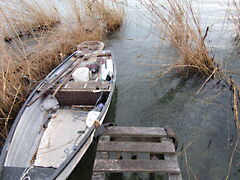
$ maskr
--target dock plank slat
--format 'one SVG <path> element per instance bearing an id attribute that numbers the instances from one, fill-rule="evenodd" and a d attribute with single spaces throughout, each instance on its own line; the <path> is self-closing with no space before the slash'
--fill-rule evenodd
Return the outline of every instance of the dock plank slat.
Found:
<path id="1" fill-rule="evenodd" d="M 181 174 L 175 175 L 177 174 L 168 174 L 168 180 L 182 180 L 182 178 Z M 178 164 L 178 160 L 176 155 L 165 154 L 164 157 L 165 160 L 173 160 L 177 162 Z M 174 141 L 170 138 L 163 138 L 163 141 L 168 142 L 172 142 Z M 172 134 L 174 133 L 172 129 L 171 132 L 172 130 L 171 134 Z"/>
<path id="2" fill-rule="evenodd" d="M 108 132 L 105 133 L 105 135 L 114 136 L 129 136 L 148 137 L 163 137 L 167 135 L 166 130 L 165 132 L 164 128 L 158 127 L 119 127 L 115 126 L 113 127 L 109 127 Z"/>
<path id="3" fill-rule="evenodd" d="M 125 142 L 107 141 L 99 141 L 97 151 L 104 152 L 120 152 L 139 153 L 148 153 L 163 154 L 167 153 L 168 154 L 175 154 L 175 147 L 173 143 L 165 141 L 157 143 L 147 142 Z"/>
<path id="4" fill-rule="evenodd" d="M 94 168 L 94 172 L 109 172 L 113 173 L 122 172 L 154 172 L 167 173 L 178 174 L 180 173 L 180 169 L 178 164 L 176 161 L 156 160 L 108 160 L 96 159 L 95 161 Z"/>

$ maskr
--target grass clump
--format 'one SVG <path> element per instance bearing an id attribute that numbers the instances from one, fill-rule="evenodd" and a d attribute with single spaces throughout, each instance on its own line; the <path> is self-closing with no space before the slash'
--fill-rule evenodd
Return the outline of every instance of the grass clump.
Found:
<path id="1" fill-rule="evenodd" d="M 7 137 L 9 121 L 14 119 L 22 104 L 33 89 L 51 70 L 59 64 L 64 57 L 75 51 L 78 44 L 84 41 L 97 40 L 103 40 L 108 31 L 108 19 L 99 18 L 98 14 L 90 14 L 87 10 L 86 4 L 75 0 L 70 0 L 66 5 L 66 11 L 68 14 L 64 16 L 56 10 L 54 12 L 49 9 L 42 8 L 40 4 L 28 3 L 25 1 L 20 1 L 27 4 L 26 8 L 29 9 L 29 12 L 17 9 L 18 17 L 6 15 L 11 10 L 6 10 L 0 9 L 0 17 L 5 21 L 1 21 L 0 48 L 0 61 L 1 65 L 0 78 L 0 124 L 3 126 L 0 132 L 0 136 Z M 114 19 L 113 13 L 114 15 L 119 14 L 116 18 L 123 17 L 122 10 L 115 7 L 113 12 L 112 7 L 104 4 L 105 9 L 103 11 L 105 12 Z M 20 37 L 19 31 L 20 32 L 28 33 L 28 31 L 34 35 L 24 38 Z M 38 27 L 53 26 L 56 22 L 58 25 L 54 28 L 43 28 L 45 31 L 38 31 Z M 93 1 L 92 7 L 99 6 L 104 2 L 100 1 Z M 11 37 L 11 41 L 6 42 L 3 38 L 8 36 Z M 118 21 L 119 25 L 114 25 L 120 28 L 122 21 Z M 8 5 L 7 1 L 4 7 Z M 51 17 L 48 19 L 45 17 Z M 101 12 L 99 8 L 99 13 Z"/>
<path id="2" fill-rule="evenodd" d="M 235 40 L 238 41 L 239 41 L 240 35 L 240 1 L 238 0 L 228 0 L 228 7 L 227 12 L 229 21 L 233 23 L 234 27 L 234 31 L 236 36 L 235 35 Z"/>
<path id="3" fill-rule="evenodd" d="M 107 32 L 111 32 L 116 30 L 120 28 L 121 24 L 123 23 L 124 11 L 124 10 L 120 8 L 116 5 L 117 4 L 112 2 L 110 5 L 107 5 L 103 2 L 105 1 L 96 1 L 93 3 L 87 3 L 87 5 L 86 7 L 88 8 L 89 14 L 91 17 L 96 17 L 105 23 L 106 29 Z"/>
<path id="4" fill-rule="evenodd" d="M 19 0 L 15 1 L 11 0 L 6 2 L 1 2 L 1 6 L 0 10 L 1 14 L 1 20 L 2 20 L 4 24 L 3 29 L 3 34 L 5 41 L 9 42 L 10 41 L 14 38 L 20 37 L 28 35 L 33 35 L 39 32 L 40 31 L 45 31 L 50 29 L 54 27 L 58 24 L 60 23 L 60 18 L 59 14 L 52 1 L 49 1 L 47 6 L 43 7 L 41 4 L 36 1 Z"/>
<path id="5" fill-rule="evenodd" d="M 229 177 L 235 152 L 238 152 L 237 147 L 239 146 L 240 132 L 239 105 L 240 91 L 240 87 L 238 83 L 232 79 L 232 77 L 227 75 L 224 70 L 220 67 L 210 55 L 209 51 L 204 42 L 208 34 L 209 28 L 204 31 L 202 31 L 199 20 L 194 11 L 190 2 L 183 0 L 174 0 L 176 1 L 168 0 L 164 1 L 164 4 L 159 1 L 155 0 L 151 0 L 147 1 L 143 0 L 139 0 L 146 8 L 150 16 L 147 15 L 147 17 L 152 23 L 156 25 L 159 33 L 158 35 L 164 40 L 166 41 L 176 48 L 180 57 L 179 61 L 177 63 L 169 65 L 171 67 L 161 75 L 164 75 L 170 71 L 175 68 L 179 69 L 180 67 L 181 72 L 190 72 L 194 75 L 199 73 L 207 77 L 206 81 L 203 84 L 200 88 L 197 93 L 198 94 L 210 79 L 216 74 L 218 78 L 218 82 L 223 81 L 225 85 L 227 85 L 233 96 L 232 102 L 232 106 L 233 114 L 237 131 L 237 140 L 235 144 L 234 149 L 231 156 L 228 168 L 226 179 L 229 179 Z M 233 0 L 228 3 L 234 8 L 230 11 L 231 19 L 235 26 L 237 36 L 237 40 L 239 38 L 240 26 L 240 2 L 236 0 Z"/>
<path id="6" fill-rule="evenodd" d="M 214 64 L 213 59 L 209 54 L 209 52 L 204 42 L 208 32 L 208 28 L 203 32 L 198 18 L 195 14 L 190 2 L 177 0 L 175 1 L 168 0 L 164 3 L 154 0 L 144 1 L 140 0 L 142 4 L 146 7 L 150 16 L 147 15 L 147 17 L 150 21 L 156 25 L 160 33 L 158 35 L 164 40 L 168 42 L 177 49 L 178 53 L 180 57 L 178 62 L 173 66 L 180 69 L 184 72 L 190 72 L 189 70 L 200 73 L 206 75 L 210 75 L 215 68 Z"/>

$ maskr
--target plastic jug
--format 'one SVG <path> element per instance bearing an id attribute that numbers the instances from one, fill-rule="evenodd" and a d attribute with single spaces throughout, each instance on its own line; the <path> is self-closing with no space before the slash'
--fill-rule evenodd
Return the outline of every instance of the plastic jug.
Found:
<path id="1" fill-rule="evenodd" d="M 104 64 L 101 65 L 101 77 L 100 75 L 101 79 L 102 80 L 106 80 L 108 75 L 111 77 L 113 76 L 113 64 L 112 60 L 106 60 Z"/>

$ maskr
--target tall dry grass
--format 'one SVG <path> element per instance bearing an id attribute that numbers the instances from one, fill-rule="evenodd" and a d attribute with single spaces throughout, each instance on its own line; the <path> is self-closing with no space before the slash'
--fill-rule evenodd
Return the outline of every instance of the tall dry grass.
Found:
<path id="1" fill-rule="evenodd" d="M 231 23 L 233 23 L 234 27 L 234 31 L 236 36 L 235 37 L 236 40 L 239 41 L 240 35 L 240 1 L 238 0 L 228 0 L 228 5 L 227 10 L 228 18 Z"/>
<path id="2" fill-rule="evenodd" d="M 2 29 L 3 35 L 6 41 L 10 41 L 14 38 L 20 37 L 26 35 L 33 35 L 41 31 L 45 31 L 52 28 L 60 23 L 60 17 L 58 12 L 54 5 L 54 1 L 49 1 L 47 6 L 43 7 L 40 3 L 36 1 L 20 0 L 10 0 L 8 1 L 0 2 L 0 18 L 3 24 Z"/>
<path id="3" fill-rule="evenodd" d="M 235 81 L 222 70 L 221 66 L 215 62 L 215 60 L 210 56 L 209 51 L 205 44 L 205 40 L 207 36 L 208 32 L 208 28 L 203 32 L 198 17 L 192 8 L 191 1 L 183 0 L 179 1 L 179 0 L 174 1 L 166 0 L 164 4 L 156 0 L 151 0 L 147 1 L 141 0 L 140 1 L 147 9 L 150 16 L 145 15 L 149 20 L 157 26 L 159 31 L 159 36 L 177 49 L 180 57 L 178 61 L 174 64 L 168 65 L 171 67 L 162 74 L 164 75 L 170 71 L 175 68 L 179 69 L 183 72 L 191 70 L 192 74 L 200 73 L 207 76 L 206 80 L 200 88 L 197 93 L 198 94 L 203 88 L 210 79 L 215 75 L 228 84 L 233 94 L 233 109 L 234 117 L 236 121 L 236 125 L 239 136 L 240 132 L 239 107 L 239 102 L 240 88 L 239 84 Z M 236 5 L 236 0 L 232 0 Z"/>
<path id="4" fill-rule="evenodd" d="M 164 40 L 168 42 L 177 49 L 178 53 L 180 57 L 177 63 L 172 67 L 180 69 L 185 72 L 185 71 L 189 72 L 193 70 L 195 74 L 196 71 L 205 75 L 209 75 L 214 71 L 215 67 L 213 60 L 209 53 L 209 51 L 205 44 L 205 39 L 208 32 L 208 27 L 204 32 L 202 30 L 199 19 L 196 15 L 192 7 L 191 2 L 185 1 L 186 0 L 181 1 L 177 0 L 173 1 L 171 0 L 167 0 L 163 2 L 155 0 L 149 0 L 147 1 L 143 0 L 139 1 L 145 6 L 149 13 L 144 15 L 156 26 L 159 32 L 159 36 Z"/>
<path id="5" fill-rule="evenodd" d="M 207 36 L 208 32 L 208 28 L 203 31 L 200 25 L 198 17 L 192 8 L 191 1 L 183 0 L 177 0 L 173 1 L 169 0 L 164 1 L 164 5 L 161 1 L 153 0 L 139 0 L 145 6 L 148 11 L 148 15 L 146 16 L 151 22 L 157 26 L 159 34 L 161 38 L 169 43 L 177 49 L 180 57 L 178 61 L 174 64 L 165 72 L 162 74 L 165 74 L 175 68 L 179 68 L 184 72 L 190 70 L 193 74 L 200 73 L 207 76 L 206 80 L 200 88 L 197 93 L 201 91 L 207 82 L 216 74 L 221 80 L 226 82 L 229 86 L 232 92 L 233 96 L 232 105 L 233 103 L 233 113 L 237 130 L 237 140 L 235 144 L 234 149 L 230 158 L 226 179 L 229 179 L 229 177 L 235 152 L 237 152 L 237 147 L 239 146 L 240 132 L 239 105 L 240 92 L 240 88 L 239 84 L 226 74 L 210 55 L 209 51 L 204 42 Z M 240 28 L 240 2 L 237 0 L 232 0 L 228 2 L 231 4 L 233 8 L 230 12 L 231 18 L 235 26 L 237 36 L 239 36 Z"/>
<path id="6" fill-rule="evenodd" d="M 90 16 L 92 17 L 96 17 L 103 22 L 105 22 L 105 27 L 107 32 L 111 32 L 117 30 L 123 22 L 124 13 L 124 9 L 122 8 L 119 9 L 119 8 L 116 3 L 112 2 L 111 2 L 110 6 L 103 2 L 105 1 L 96 1 L 92 3 L 90 3 L 88 2 L 86 6 Z"/>
<path id="7" fill-rule="evenodd" d="M 42 7 L 35 6 L 36 4 L 28 3 L 29 7 L 26 6 L 29 11 L 17 10 L 18 16 L 23 18 L 14 17 L 6 15 L 7 11 L 0 8 L 0 17 L 4 19 L 0 25 L 2 34 L 0 34 L 0 61 L 1 65 L 0 78 L 0 121 L 3 126 L 0 132 L 0 136 L 5 137 L 7 136 L 9 122 L 14 119 L 19 109 L 29 94 L 36 85 L 42 79 L 55 67 L 59 64 L 64 57 L 75 51 L 78 44 L 84 41 L 95 40 L 103 40 L 106 35 L 110 26 L 107 17 L 114 19 L 115 15 L 117 19 L 118 25 L 114 24 L 113 31 L 120 27 L 123 20 L 123 12 L 121 8 L 117 8 L 103 3 L 103 1 L 93 1 L 91 5 L 93 9 L 102 5 L 104 13 L 101 12 L 101 8 L 96 14 L 96 12 L 89 14 L 88 8 L 85 3 L 75 0 L 71 0 L 67 2 L 66 11 L 71 15 L 67 16 L 62 16 L 57 10 L 51 11 L 51 9 L 42 11 Z M 44 28 L 44 32 L 36 28 L 55 24 L 55 22 L 59 24 L 54 28 Z M 26 37 L 23 33 L 23 38 L 18 32 L 22 32 L 35 35 L 32 37 Z M 8 36 L 12 38 L 10 42 L 4 41 L 4 37 Z M 107 13 L 104 17 L 107 19 L 99 18 L 100 14 L 104 14 Z M 23 5 L 26 5 L 27 1 L 23 1 Z M 27 42 L 30 41 L 30 46 Z M 51 21 L 55 19 L 57 21 Z M 31 51 L 28 50 L 30 47 Z"/>

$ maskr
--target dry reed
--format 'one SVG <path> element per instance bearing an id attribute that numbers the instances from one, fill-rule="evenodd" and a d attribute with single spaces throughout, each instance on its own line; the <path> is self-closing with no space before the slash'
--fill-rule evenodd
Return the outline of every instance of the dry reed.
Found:
<path id="1" fill-rule="evenodd" d="M 209 54 L 209 52 L 204 42 L 208 32 L 208 28 L 203 32 L 198 18 L 195 13 L 190 2 L 175 0 L 177 1 L 166 0 L 164 4 L 161 2 L 155 0 L 143 1 L 140 0 L 142 4 L 146 7 L 150 16 L 147 15 L 147 17 L 150 21 L 156 25 L 159 32 L 159 36 L 164 40 L 168 42 L 177 49 L 180 57 L 179 61 L 171 68 L 177 68 L 188 72 L 193 69 L 196 74 L 196 71 L 205 75 L 210 75 L 215 68 L 214 64 L 213 59 Z"/>
<path id="2" fill-rule="evenodd" d="M 7 16 L 7 10 L 0 9 L 0 17 L 4 19 L 2 22 L 0 27 L 2 31 L 0 42 L 0 61 L 1 65 L 0 78 L 0 112 L 1 124 L 5 126 L 1 128 L 0 136 L 6 137 L 9 123 L 9 120 L 13 120 L 19 109 L 33 88 L 37 85 L 38 81 L 42 79 L 55 67 L 61 62 L 61 59 L 76 50 L 76 46 L 83 41 L 96 40 L 102 40 L 108 31 L 107 26 L 107 19 L 98 19 L 97 14 L 93 14 L 89 15 L 86 10 L 85 4 L 81 4 L 76 0 L 70 0 L 66 10 L 71 13 L 70 17 L 63 17 L 55 10 L 53 11 L 44 9 L 36 4 L 23 1 L 29 11 L 27 12 L 17 9 L 18 17 Z M 104 4 L 100 4 L 104 2 L 93 1 L 92 7 L 100 6 L 104 7 L 103 11 L 107 13 L 109 17 L 114 17 L 112 13 L 117 14 L 123 19 L 122 9 L 118 9 L 112 10 L 111 6 Z M 29 46 L 20 36 L 19 32 L 29 33 L 36 35 L 31 40 L 30 36 L 26 39 L 33 41 L 30 43 L 31 51 L 28 50 Z M 4 37 L 11 37 L 10 43 L 4 42 Z M 52 27 L 56 23 L 60 24 L 54 28 L 44 28 L 47 26 Z M 122 21 L 119 21 L 118 27 L 120 27 Z M 45 32 L 37 31 L 43 29 Z M 100 8 L 98 13 L 102 13 Z M 9 13 L 13 9 L 8 10 Z"/>
<path id="3" fill-rule="evenodd" d="M 204 33 L 202 30 L 199 20 L 194 12 L 190 2 L 182 0 L 183 1 L 175 0 L 177 1 L 166 0 L 164 4 L 158 1 L 154 0 L 144 1 L 145 0 L 140 0 L 147 10 L 150 15 L 146 17 L 158 27 L 160 33 L 160 37 L 164 40 L 168 42 L 177 49 L 180 57 L 179 62 L 172 65 L 161 75 L 163 75 L 176 68 L 183 70 L 187 70 L 192 69 L 194 74 L 199 73 L 203 74 L 208 76 L 208 77 L 201 87 L 197 93 L 199 93 L 210 79 L 216 74 L 220 79 L 228 84 L 233 95 L 233 113 L 237 130 L 237 134 L 238 138 L 231 156 L 230 160 L 227 174 L 226 179 L 229 179 L 230 174 L 234 155 L 239 145 L 240 130 L 239 109 L 239 105 L 240 87 L 238 83 L 234 81 L 231 77 L 227 76 L 225 73 L 209 54 L 208 48 L 206 46 L 204 42 L 207 36 L 208 32 L 208 27 Z M 230 11 L 231 19 L 235 25 L 237 37 L 239 38 L 240 26 L 240 2 L 236 0 L 232 0 L 231 4 L 234 8 Z M 189 175 L 189 171 L 187 168 L 188 173 Z"/>
<path id="4" fill-rule="evenodd" d="M 20 0 L 16 1 L 10 0 L 6 2 L 1 2 L 1 6 L 0 11 L 1 12 L 0 17 L 4 24 L 4 26 L 2 26 L 3 34 L 4 37 L 6 41 L 10 41 L 14 38 L 21 37 L 25 35 L 33 35 L 37 33 L 39 32 L 37 31 L 45 31 L 52 28 L 58 24 L 59 22 L 60 24 L 60 19 L 59 14 L 53 3 L 53 1 L 49 1 L 47 6 L 43 7 L 42 5 L 35 1 Z"/>
<path id="5" fill-rule="evenodd" d="M 117 30 L 123 22 L 124 13 L 124 9 L 118 7 L 117 4 L 112 2 L 110 5 L 110 6 L 105 4 L 104 1 L 97 1 L 95 2 L 90 4 L 88 3 L 86 7 L 88 8 L 89 14 L 92 17 L 96 17 L 105 23 L 107 32 L 111 32 Z"/>
<path id="6" fill-rule="evenodd" d="M 228 18 L 231 23 L 233 23 L 234 27 L 234 31 L 236 36 L 235 37 L 236 40 L 238 41 L 240 37 L 240 1 L 238 0 L 228 0 L 228 6 L 227 10 Z"/>

